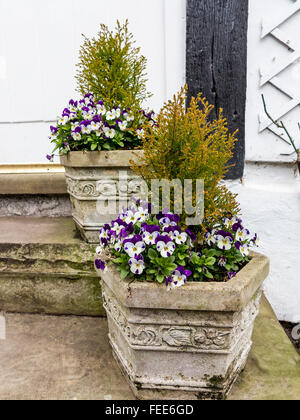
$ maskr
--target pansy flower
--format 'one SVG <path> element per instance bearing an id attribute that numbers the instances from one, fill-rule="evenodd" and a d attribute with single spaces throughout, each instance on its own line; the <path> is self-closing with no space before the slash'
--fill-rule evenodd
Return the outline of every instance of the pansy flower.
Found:
<path id="1" fill-rule="evenodd" d="M 187 242 L 188 237 L 187 233 L 183 232 L 181 232 L 175 231 L 174 236 L 175 236 L 175 240 L 176 244 L 181 245 L 182 245 Z"/>
<path id="2" fill-rule="evenodd" d="M 106 266 L 105 262 L 101 261 L 103 260 L 97 259 L 95 261 L 95 265 L 96 269 L 103 271 L 106 271 Z"/>
<path id="3" fill-rule="evenodd" d="M 210 231 L 206 233 L 205 237 L 206 241 L 209 246 L 212 246 L 217 243 L 215 235 L 215 231 L 214 230 L 212 231 L 210 233 Z"/>
<path id="4" fill-rule="evenodd" d="M 240 241 L 245 241 L 249 239 L 250 234 L 249 230 L 245 229 L 243 229 L 239 228 L 236 233 L 236 239 Z"/>
<path id="5" fill-rule="evenodd" d="M 176 270 L 177 271 L 181 274 L 187 277 L 191 277 L 192 276 L 192 272 L 191 271 L 184 268 L 183 266 L 179 265 Z"/>
<path id="6" fill-rule="evenodd" d="M 50 126 L 50 131 L 51 129 L 52 134 L 57 134 L 58 130 L 58 128 L 53 126 Z"/>
<path id="7" fill-rule="evenodd" d="M 221 256 L 219 259 L 218 264 L 220 267 L 225 267 L 226 263 L 227 263 L 226 258 L 225 256 Z"/>
<path id="8" fill-rule="evenodd" d="M 110 139 L 113 139 L 115 137 L 116 133 L 115 129 L 105 126 L 103 130 L 106 137 Z"/>
<path id="9" fill-rule="evenodd" d="M 114 247 L 115 251 L 120 252 L 121 252 L 122 248 L 122 241 L 118 240 L 115 244 Z"/>
<path id="10" fill-rule="evenodd" d="M 255 234 L 255 235 L 251 240 L 251 242 L 253 245 L 258 247 L 260 244 L 260 240 L 257 234 Z"/>
<path id="11" fill-rule="evenodd" d="M 143 138 L 145 134 L 145 133 L 144 129 L 138 129 L 136 132 L 137 136 L 140 140 L 143 139 Z"/>
<path id="12" fill-rule="evenodd" d="M 181 273 L 180 271 L 176 270 L 172 277 L 173 281 L 173 283 L 176 287 L 180 287 L 186 284 L 187 280 L 187 276 L 186 275 Z"/>
<path id="13" fill-rule="evenodd" d="M 171 238 L 167 236 L 163 236 L 159 235 L 156 239 L 156 245 L 157 249 L 160 253 L 163 258 L 167 258 L 173 255 L 174 252 L 176 247 Z"/>
<path id="14" fill-rule="evenodd" d="M 103 116 L 107 115 L 106 114 L 106 107 L 104 105 L 103 101 L 99 101 L 96 107 L 97 107 L 98 112 Z"/>
<path id="15" fill-rule="evenodd" d="M 127 128 L 127 122 L 125 121 L 122 122 L 122 121 L 118 123 L 118 125 L 121 131 L 125 131 Z"/>
<path id="16" fill-rule="evenodd" d="M 147 210 L 143 207 L 139 207 L 137 211 L 137 212 L 136 216 L 138 221 L 140 222 L 144 222 L 149 218 L 149 214 Z"/>
<path id="17" fill-rule="evenodd" d="M 187 233 L 192 243 L 196 241 L 197 239 L 197 235 L 190 230 L 188 228 L 185 232 Z"/>
<path id="18" fill-rule="evenodd" d="M 145 231 L 143 234 L 143 239 L 147 245 L 154 245 L 156 244 L 156 240 L 159 235 L 159 232 L 154 230 L 155 231 L 149 232 L 150 231 Z"/>
<path id="19" fill-rule="evenodd" d="M 63 117 L 59 118 L 58 123 L 59 126 L 63 126 L 67 124 L 69 121 L 69 117 L 67 116 L 61 116 Z"/>
<path id="20" fill-rule="evenodd" d="M 233 242 L 233 238 L 231 234 L 223 231 L 219 231 L 216 236 L 216 241 L 218 248 L 222 249 L 223 250 L 230 250 L 232 247 Z"/>
<path id="21" fill-rule="evenodd" d="M 124 241 L 123 243 L 125 252 L 132 258 L 133 258 L 141 254 L 145 251 L 146 247 L 145 243 L 143 241 L 141 236 L 140 235 L 136 235 L 132 238 Z"/>
<path id="22" fill-rule="evenodd" d="M 126 213 L 126 217 L 125 221 L 127 224 L 131 223 L 135 224 L 138 220 L 138 212 L 132 211 L 134 210 L 130 210 Z"/>
<path id="23" fill-rule="evenodd" d="M 138 256 L 130 259 L 129 262 L 130 269 L 133 274 L 140 275 L 142 274 L 145 268 L 145 264 L 142 256 L 140 255 Z"/>
<path id="24" fill-rule="evenodd" d="M 110 235 L 109 233 L 110 227 L 109 225 L 105 225 L 104 227 L 100 229 L 99 236 L 100 240 L 103 239 L 109 240 L 110 239 Z"/>
<path id="25" fill-rule="evenodd" d="M 163 226 L 163 231 L 162 236 L 168 236 L 174 241 L 177 233 L 178 234 L 181 233 L 181 228 L 178 226 L 170 226 L 167 225 Z"/>

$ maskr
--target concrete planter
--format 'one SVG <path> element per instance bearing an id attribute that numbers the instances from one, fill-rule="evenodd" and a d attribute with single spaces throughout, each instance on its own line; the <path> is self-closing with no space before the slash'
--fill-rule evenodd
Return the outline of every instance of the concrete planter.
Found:
<path id="1" fill-rule="evenodd" d="M 141 151 L 113 151 L 109 152 L 71 152 L 66 155 L 61 156 L 61 163 L 65 168 L 68 192 L 71 198 L 73 219 L 83 239 L 90 243 L 99 243 L 99 231 L 101 227 L 115 218 L 119 213 L 119 202 L 124 200 L 124 205 L 128 196 L 133 195 L 138 192 L 139 188 L 135 181 L 139 179 L 134 175 L 130 169 L 130 161 L 143 152 Z M 117 203 L 116 213 L 112 214 L 106 214 L 99 208 L 99 204 L 109 203 Z M 126 185 L 123 190 L 119 181 L 121 176 L 123 180 L 128 172 L 128 180 L 131 186 L 130 191 L 127 191 Z"/>
<path id="2" fill-rule="evenodd" d="M 226 283 L 191 283 L 169 293 L 164 286 L 152 283 L 129 283 L 121 280 L 116 272 L 110 271 L 101 274 L 104 306 L 108 317 L 110 342 L 116 359 L 124 374 L 128 379 L 135 396 L 139 399 L 224 399 L 246 363 L 252 344 L 251 338 L 255 319 L 259 310 L 263 282 L 269 273 L 269 260 L 260 254 L 253 254 L 251 262 L 233 279 Z"/>

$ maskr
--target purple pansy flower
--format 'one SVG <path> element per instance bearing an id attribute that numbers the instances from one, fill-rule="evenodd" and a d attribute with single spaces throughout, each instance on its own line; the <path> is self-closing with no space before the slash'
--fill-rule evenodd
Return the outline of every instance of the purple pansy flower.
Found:
<path id="1" fill-rule="evenodd" d="M 57 134 L 58 130 L 58 128 L 53 126 L 50 126 L 50 129 L 53 134 Z"/>
<path id="2" fill-rule="evenodd" d="M 197 235 L 190 230 L 188 228 L 185 232 L 187 233 L 193 243 L 194 242 L 197 240 Z"/>
<path id="3" fill-rule="evenodd" d="M 190 270 L 186 270 L 183 266 L 179 265 L 175 271 L 177 271 L 181 274 L 187 277 L 188 277 L 192 276 L 192 272 Z"/>
<path id="4" fill-rule="evenodd" d="M 106 269 L 106 265 L 105 262 L 101 261 L 103 260 L 97 259 L 95 261 L 95 265 L 98 270 L 100 270 L 104 271 Z"/>

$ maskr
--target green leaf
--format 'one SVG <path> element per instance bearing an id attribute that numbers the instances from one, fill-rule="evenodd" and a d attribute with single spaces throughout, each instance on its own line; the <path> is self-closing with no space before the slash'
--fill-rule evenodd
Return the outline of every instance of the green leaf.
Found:
<path id="1" fill-rule="evenodd" d="M 162 275 L 158 275 L 156 278 L 159 283 L 161 284 L 165 281 L 165 277 Z"/>
<path id="2" fill-rule="evenodd" d="M 145 272 L 150 275 L 157 274 L 157 270 L 153 269 L 149 269 Z"/>
<path id="3" fill-rule="evenodd" d="M 148 252 L 148 257 L 152 260 L 153 260 L 159 256 L 157 252 L 158 251 L 153 250 L 155 249 L 150 248 Z"/>
<path id="4" fill-rule="evenodd" d="M 213 279 L 215 277 L 208 271 L 204 272 L 203 272 L 206 277 L 210 279 Z"/>
<path id="5" fill-rule="evenodd" d="M 211 266 L 215 264 L 216 262 L 216 258 L 212 257 L 210 257 L 206 259 L 206 265 Z"/>
<path id="6" fill-rule="evenodd" d="M 123 269 L 122 267 L 121 272 L 121 279 L 124 280 L 127 278 L 130 272 L 126 269 Z"/>
<path id="7" fill-rule="evenodd" d="M 177 269 L 177 264 L 169 264 L 165 267 L 166 269 L 166 270 L 172 273 Z"/>
<path id="8" fill-rule="evenodd" d="M 94 151 L 98 148 L 98 145 L 96 144 L 92 144 L 91 146 L 91 150 Z"/>

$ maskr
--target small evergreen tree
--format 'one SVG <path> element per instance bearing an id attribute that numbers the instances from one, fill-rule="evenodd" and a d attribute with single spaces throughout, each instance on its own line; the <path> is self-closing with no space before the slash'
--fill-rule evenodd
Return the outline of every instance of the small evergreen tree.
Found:
<path id="1" fill-rule="evenodd" d="M 122 26 L 118 20 L 115 33 L 109 29 L 106 25 L 102 24 L 97 37 L 90 40 L 84 36 L 84 43 L 80 51 L 80 59 L 76 78 L 78 83 L 78 89 L 81 94 L 85 94 L 90 92 L 94 94 L 96 101 L 103 100 L 109 108 L 116 106 L 124 108 L 130 108 L 134 111 L 140 110 L 144 101 L 151 96 L 146 87 L 146 72 L 147 59 L 140 52 L 140 48 L 135 47 L 133 37 L 128 28 L 128 20 Z"/>
<path id="2" fill-rule="evenodd" d="M 218 119 L 211 121 L 209 117 L 214 107 L 207 102 L 200 93 L 196 98 L 192 98 L 189 106 L 186 110 L 187 88 L 184 88 L 173 100 L 165 104 L 157 118 L 157 125 L 146 124 L 144 128 L 144 137 L 143 141 L 144 159 L 137 164 L 132 163 L 132 169 L 147 182 L 150 189 L 152 179 L 180 180 L 184 185 L 184 180 L 189 179 L 196 181 L 198 179 L 205 181 L 205 195 L 204 199 L 205 217 L 201 227 L 202 236 L 209 229 L 220 222 L 223 217 L 230 215 L 236 216 L 239 212 L 239 206 L 236 200 L 236 196 L 220 183 L 231 166 L 227 163 L 233 156 L 234 145 L 237 140 L 236 133 L 232 134 L 228 133 L 227 120 L 223 117 L 221 109 Z M 196 206 L 197 201 L 195 188 L 194 187 L 193 205 Z M 184 214 L 182 220 L 184 224 L 186 214 Z"/>

